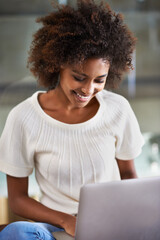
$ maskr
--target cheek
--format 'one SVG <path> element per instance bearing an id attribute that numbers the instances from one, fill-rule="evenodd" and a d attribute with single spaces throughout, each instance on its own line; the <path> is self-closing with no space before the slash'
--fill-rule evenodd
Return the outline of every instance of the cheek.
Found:
<path id="1" fill-rule="evenodd" d="M 97 90 L 98 92 L 103 90 L 105 86 L 105 84 L 102 85 L 98 87 L 97 86 Z"/>
<path id="2" fill-rule="evenodd" d="M 62 78 L 60 81 L 60 84 L 63 90 L 68 91 L 70 91 L 74 86 L 74 84 L 69 80 L 71 79 L 65 78 L 66 79 Z"/>

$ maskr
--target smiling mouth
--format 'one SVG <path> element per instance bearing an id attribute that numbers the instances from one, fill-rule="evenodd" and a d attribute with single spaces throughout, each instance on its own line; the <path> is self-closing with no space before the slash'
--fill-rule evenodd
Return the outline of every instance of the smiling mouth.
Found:
<path id="1" fill-rule="evenodd" d="M 87 96 L 82 95 L 74 91 L 73 91 L 76 97 L 76 99 L 77 99 L 82 102 L 84 102 L 88 101 L 91 97 L 91 95 Z"/>

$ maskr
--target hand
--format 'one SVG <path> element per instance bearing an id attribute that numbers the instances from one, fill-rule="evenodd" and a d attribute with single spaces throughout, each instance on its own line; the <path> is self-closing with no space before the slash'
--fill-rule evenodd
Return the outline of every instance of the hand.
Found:
<path id="1" fill-rule="evenodd" d="M 72 236 L 74 237 L 75 235 L 76 219 L 76 217 L 71 215 L 65 214 L 65 216 L 63 218 L 63 227 L 66 232 L 67 233 Z"/>

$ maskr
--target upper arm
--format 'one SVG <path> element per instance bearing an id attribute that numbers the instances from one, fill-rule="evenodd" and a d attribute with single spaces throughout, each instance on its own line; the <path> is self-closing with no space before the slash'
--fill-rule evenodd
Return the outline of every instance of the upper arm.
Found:
<path id="1" fill-rule="evenodd" d="M 16 198 L 18 198 L 22 196 L 28 196 L 28 177 L 22 177 L 24 178 L 20 177 L 22 178 L 15 177 L 8 175 L 7 174 L 7 178 L 8 194 L 9 202 L 12 203 L 12 201 L 16 200 Z"/>
<path id="2" fill-rule="evenodd" d="M 116 158 L 119 169 L 121 178 L 122 179 L 137 178 L 137 175 L 134 163 L 134 160 L 123 160 L 117 159 Z"/>

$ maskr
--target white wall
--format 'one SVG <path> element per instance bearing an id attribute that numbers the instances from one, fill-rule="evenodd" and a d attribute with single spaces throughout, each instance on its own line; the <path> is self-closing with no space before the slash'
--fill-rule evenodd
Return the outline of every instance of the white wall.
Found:
<path id="1" fill-rule="evenodd" d="M 139 99 L 134 99 L 130 101 L 130 103 L 136 115 L 139 122 L 140 126 L 142 132 L 151 132 L 160 133 L 160 98 L 141 98 Z"/>

